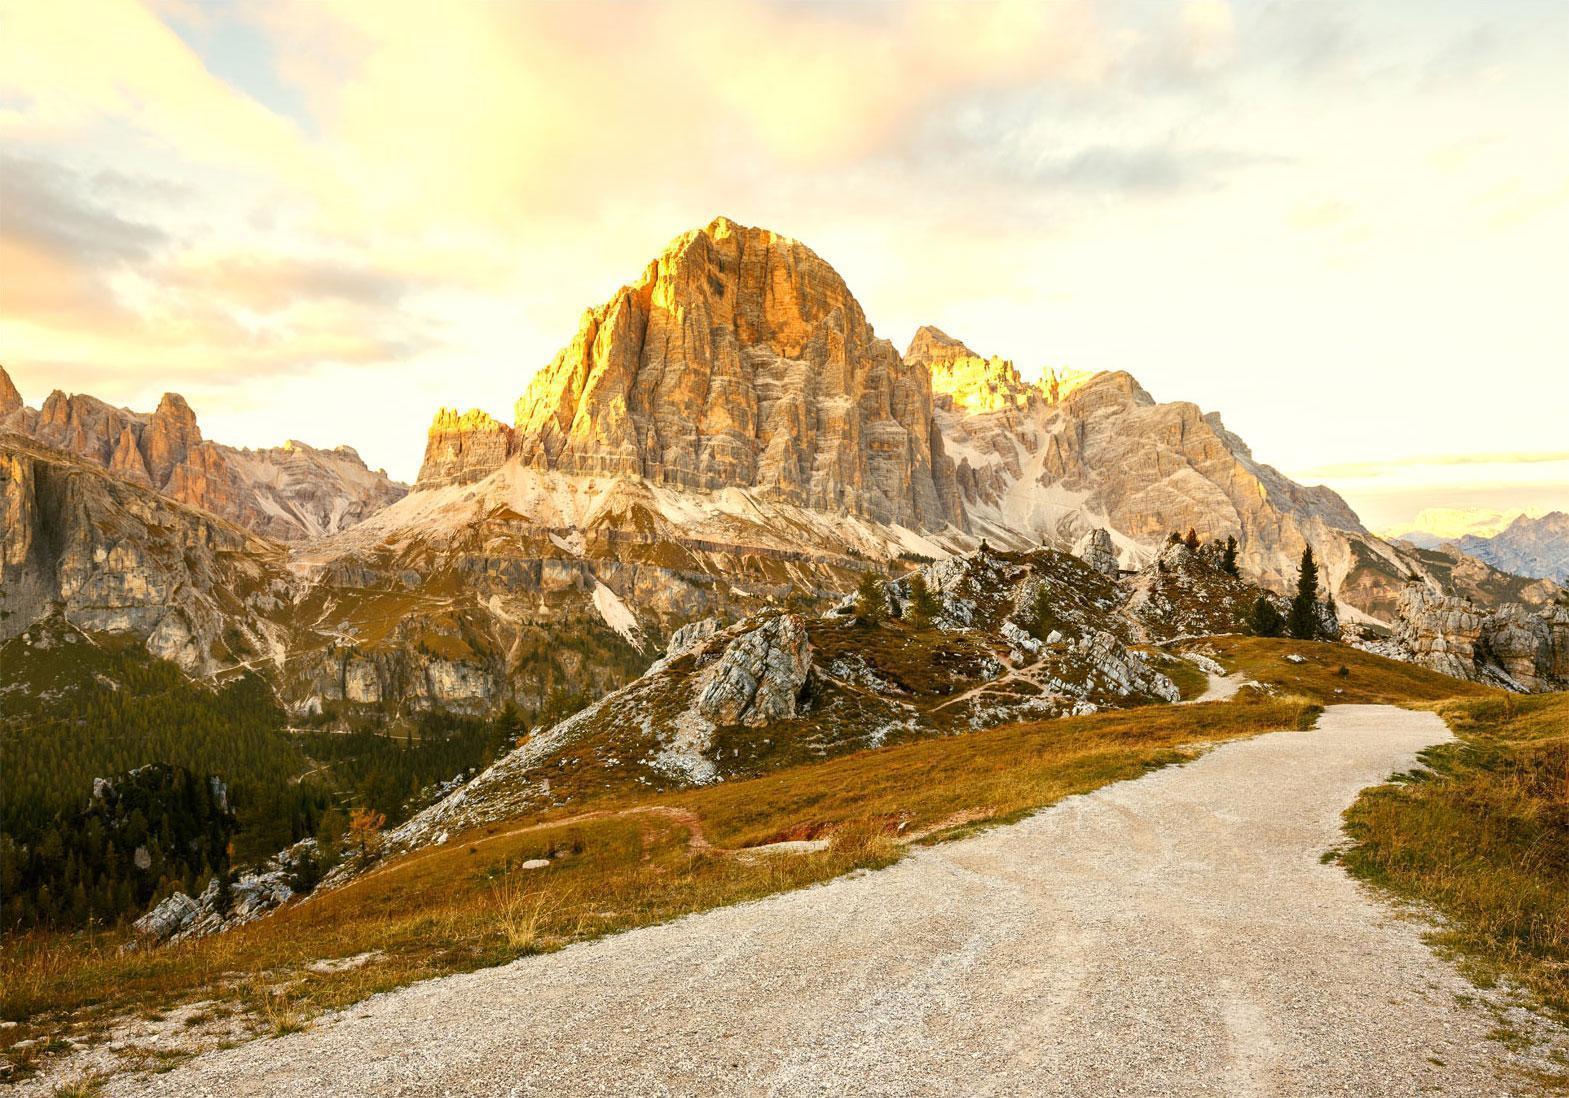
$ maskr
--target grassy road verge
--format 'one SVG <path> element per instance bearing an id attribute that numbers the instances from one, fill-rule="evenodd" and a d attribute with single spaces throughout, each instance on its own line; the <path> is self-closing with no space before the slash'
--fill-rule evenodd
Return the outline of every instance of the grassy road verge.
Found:
<path id="1" fill-rule="evenodd" d="M 1569 693 L 1527 697 L 1504 695 L 1446 701 L 1434 706 L 1459 739 L 1423 753 L 1423 769 L 1365 793 L 1345 816 L 1353 844 L 1340 855 L 1349 871 L 1396 894 L 1428 904 L 1445 919 L 1434 940 L 1464 963 L 1470 975 L 1484 986 L 1503 974 L 1531 993 L 1561 1021 L 1569 1023 Z"/>

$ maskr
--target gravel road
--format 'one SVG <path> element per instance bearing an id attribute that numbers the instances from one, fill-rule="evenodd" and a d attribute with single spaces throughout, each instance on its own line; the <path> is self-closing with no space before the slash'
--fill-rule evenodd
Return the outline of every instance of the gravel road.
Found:
<path id="1" fill-rule="evenodd" d="M 443 978 L 378 997 L 294 1035 L 205 1055 L 164 1075 L 115 1081 L 109 1094 L 338 1096 L 343 1095 L 1468 1095 L 1508 1093 L 1495 1070 L 1502 1046 L 1486 1038 L 1495 1021 L 1456 998 L 1472 990 L 1420 942 L 1420 931 L 1319 857 L 1341 839 L 1339 815 L 1360 789 L 1410 765 L 1418 749 L 1449 737 L 1438 717 L 1378 705 L 1332 707 L 1315 731 L 1278 733 L 1218 747 L 1199 760 L 1064 802 L 1017 824 L 912 853 L 895 867 L 462 976 Z"/>

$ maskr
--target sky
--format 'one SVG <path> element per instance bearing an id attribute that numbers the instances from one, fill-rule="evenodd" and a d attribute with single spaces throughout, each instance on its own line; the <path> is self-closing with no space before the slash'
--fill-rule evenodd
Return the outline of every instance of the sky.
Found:
<path id="1" fill-rule="evenodd" d="M 55 387 L 146 410 L 168 389 L 188 396 L 208 437 L 239 445 L 351 443 L 373 465 L 412 480 L 437 406 L 482 407 L 506 421 L 531 375 L 574 335 L 580 313 L 632 279 L 671 238 L 720 214 L 804 240 L 842 273 L 878 331 L 901 347 L 924 322 L 1020 365 L 1130 370 L 1155 397 L 1218 410 L 1263 462 L 1342 491 L 1374 529 L 1398 527 L 1426 507 L 1569 507 L 1569 6 L 1558 0 L 1039 2 L 403 3 L 396 0 L 49 0 L 0 0 L 0 360 L 34 407 Z"/>

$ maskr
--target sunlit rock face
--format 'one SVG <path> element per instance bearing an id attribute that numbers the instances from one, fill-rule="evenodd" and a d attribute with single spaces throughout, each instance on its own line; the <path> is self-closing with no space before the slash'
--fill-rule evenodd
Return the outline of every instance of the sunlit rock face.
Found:
<path id="1" fill-rule="evenodd" d="M 109 475 L 91 465 L 10 436 L 0 446 L 0 513 L 4 517 L 0 611 L 0 640 L 16 636 L 46 614 L 57 613 L 88 633 L 132 634 L 145 639 L 149 653 L 173 661 L 189 673 L 204 675 L 271 649 L 273 635 L 267 615 L 289 599 L 292 587 L 280 548 L 231 523 L 175 503 L 149 489 Z"/>
<path id="2" fill-rule="evenodd" d="M 1444 595 L 1414 582 L 1400 594 L 1394 641 L 1405 657 L 1448 675 L 1534 692 L 1562 689 L 1569 684 L 1569 609 L 1558 605 L 1533 607 L 1513 602 L 1493 609 L 1478 606 L 1467 599 Z"/>
<path id="3" fill-rule="evenodd" d="M 469 483 L 483 478 L 500 467 L 512 450 L 514 434 L 511 428 L 476 408 L 460 414 L 456 409 L 442 408 L 438 412 L 429 430 L 425 453 L 416 487 L 422 489 Z"/>
<path id="4" fill-rule="evenodd" d="M 923 529 L 963 524 L 952 472 L 933 422 L 929 371 L 905 364 L 889 342 L 878 338 L 840 276 L 811 250 L 791 239 L 721 219 L 675 240 L 633 283 L 584 316 L 574 339 L 536 378 L 517 405 L 517 454 L 524 465 L 579 475 L 622 475 L 691 491 L 746 487 L 765 499 Z"/>

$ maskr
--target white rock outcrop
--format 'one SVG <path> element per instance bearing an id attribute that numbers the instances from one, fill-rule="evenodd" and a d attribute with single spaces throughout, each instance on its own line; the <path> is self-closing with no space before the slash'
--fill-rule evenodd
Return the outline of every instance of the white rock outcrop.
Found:
<path id="1" fill-rule="evenodd" d="M 699 713 L 718 724 L 756 727 L 796 715 L 798 699 L 812 667 L 812 651 L 804 622 L 797 615 L 785 614 L 769 620 L 733 640 L 706 675 L 696 703 Z"/>

